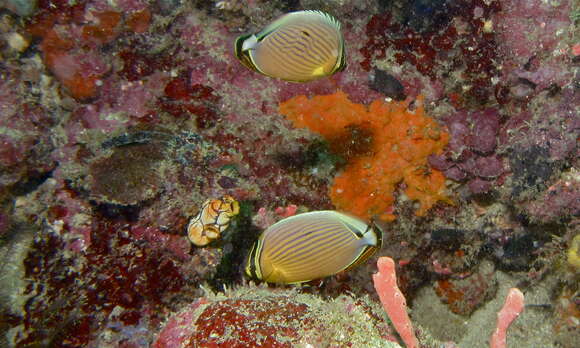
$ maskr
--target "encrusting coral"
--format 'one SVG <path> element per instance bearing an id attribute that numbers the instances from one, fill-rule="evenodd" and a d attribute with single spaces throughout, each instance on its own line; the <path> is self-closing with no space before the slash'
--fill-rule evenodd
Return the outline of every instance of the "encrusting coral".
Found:
<path id="1" fill-rule="evenodd" d="M 415 215 L 422 216 L 438 201 L 452 203 L 445 191 L 445 179 L 441 172 L 430 168 L 427 162 L 428 155 L 440 153 L 447 144 L 449 137 L 448 133 L 441 129 L 435 120 L 425 115 L 421 99 L 413 101 L 391 102 L 376 100 L 367 106 L 351 102 L 345 93 L 339 91 L 331 95 L 317 96 L 309 99 L 305 96 L 297 96 L 280 104 L 280 112 L 293 122 L 295 127 L 306 128 L 321 135 L 329 141 L 333 150 L 345 152 L 348 162 L 342 173 L 336 176 L 330 191 L 331 200 L 337 209 L 347 211 L 366 219 L 376 216 L 383 220 L 388 221 L 396 219 L 393 213 L 394 193 L 399 183 L 404 182 L 405 186 L 404 192 L 411 199 L 421 203 Z M 352 145 L 354 150 L 347 147 Z"/>

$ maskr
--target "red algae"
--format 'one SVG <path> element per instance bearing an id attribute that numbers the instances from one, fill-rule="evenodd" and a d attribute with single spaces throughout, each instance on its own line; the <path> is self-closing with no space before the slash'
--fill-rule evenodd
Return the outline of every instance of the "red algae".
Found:
<path id="1" fill-rule="evenodd" d="M 81 5 L 69 6 L 63 3 L 51 4 L 32 19 L 28 28 L 28 32 L 35 37 L 41 38 L 40 46 L 45 64 L 62 84 L 68 93 L 75 99 L 82 102 L 87 102 L 98 96 L 100 86 L 104 83 L 101 80 L 110 69 L 111 58 L 101 56 L 98 49 L 107 44 L 111 44 L 123 33 L 130 31 L 137 33 L 143 33 L 148 29 L 151 18 L 151 14 L 147 7 L 124 16 L 122 12 L 108 8 L 104 8 L 99 10 Z"/>
<path id="2" fill-rule="evenodd" d="M 498 77 L 499 73 L 495 63 L 497 55 L 495 49 L 497 45 L 494 33 L 485 28 L 487 18 L 501 9 L 499 2 L 475 0 L 468 2 L 459 2 L 446 10 L 448 18 L 441 25 L 422 31 L 407 24 L 399 23 L 390 12 L 375 14 L 366 25 L 367 42 L 360 50 L 365 59 L 359 64 L 368 72 L 373 66 L 373 61 L 391 56 L 402 67 L 410 72 L 409 65 L 415 68 L 420 74 L 429 78 L 434 85 L 437 81 L 446 80 L 449 71 L 461 72 L 462 83 L 469 85 L 469 89 L 464 90 L 460 95 L 462 104 L 466 102 L 467 97 L 477 102 L 488 100 L 493 94 L 492 78 Z M 481 16 L 474 17 L 475 10 L 483 12 Z M 459 86 L 453 86 L 453 90 L 458 90 Z M 449 88 L 447 93 L 454 93 Z"/>
<path id="3" fill-rule="evenodd" d="M 290 298 L 280 298 L 275 301 L 263 299 L 263 301 L 235 299 L 227 300 L 207 306 L 196 321 L 197 329 L 193 337 L 192 347 L 198 346 L 211 347 L 227 346 L 234 348 L 241 348 L 250 346 L 257 343 L 270 347 L 291 347 L 291 343 L 277 337 L 295 338 L 298 336 L 297 327 L 309 324 L 305 319 L 308 307 L 304 304 L 293 303 Z M 264 337 L 263 341 L 258 341 L 259 337 Z M 249 321 L 254 325 L 246 326 Z M 251 314 L 245 316 L 244 311 Z M 232 336 L 228 339 L 228 333 Z"/>
<path id="4" fill-rule="evenodd" d="M 188 118 L 192 115 L 196 115 L 196 124 L 199 129 L 207 129 L 215 126 L 219 118 L 215 105 L 220 100 L 219 96 L 215 94 L 213 88 L 200 84 L 190 84 L 188 78 L 190 73 L 186 72 L 168 82 L 164 90 L 166 98 L 161 98 L 158 102 L 158 107 L 175 117 L 180 118 Z"/>
<path id="5" fill-rule="evenodd" d="M 195 347 L 229 347 L 233 348 L 252 347 L 290 347 L 301 346 L 324 347 L 353 347 L 364 346 L 371 342 L 383 342 L 383 337 L 391 333 L 391 329 L 379 314 L 377 307 L 363 300 L 344 295 L 330 301 L 323 300 L 316 296 L 303 294 L 290 290 L 269 290 L 252 287 L 246 287 L 225 294 L 209 295 L 194 302 L 170 318 L 152 346 L 156 348 Z M 385 341 L 381 346 L 393 348 L 401 346 Z"/>
<path id="6" fill-rule="evenodd" d="M 152 15 L 148 8 L 143 10 L 133 13 L 127 18 L 126 23 L 129 29 L 137 33 L 142 33 L 146 32 L 148 28 L 151 21 Z"/>
<path id="7" fill-rule="evenodd" d="M 112 11 L 107 11 L 94 14 L 97 20 L 96 24 L 83 26 L 82 38 L 87 41 L 94 41 L 100 44 L 109 43 L 117 37 L 119 29 L 118 28 L 122 18 L 120 13 Z"/>
<path id="8" fill-rule="evenodd" d="M 26 277 L 32 281 L 25 293 L 30 297 L 25 306 L 26 315 L 24 321 L 25 328 L 17 338 L 17 344 L 22 345 L 52 341 L 59 342 L 70 342 L 70 347 L 84 346 L 92 339 L 97 328 L 91 323 L 107 321 L 107 317 L 114 312 L 120 312 L 119 319 L 127 325 L 135 325 L 145 315 L 148 321 L 155 320 L 156 310 L 163 307 L 169 296 L 180 291 L 187 283 L 177 266 L 175 261 L 160 250 L 148 248 L 145 244 L 136 242 L 126 237 L 126 232 L 118 232 L 127 226 L 122 223 L 98 223 L 91 226 L 92 243 L 83 256 L 74 260 L 61 252 L 65 245 L 61 238 L 48 230 L 43 238 L 35 241 L 32 248 L 35 252 L 30 254 L 24 262 Z M 53 330 L 63 337 L 49 337 Z M 164 279 L 158 278 L 161 273 Z"/>
<path id="9" fill-rule="evenodd" d="M 414 102 L 411 110 L 411 101 L 387 103 L 377 99 L 368 106 L 352 103 L 344 92 L 338 92 L 332 95 L 318 96 L 309 99 L 304 96 L 299 96 L 280 104 L 280 112 L 293 121 L 295 127 L 309 129 L 321 135 L 331 143 L 331 148 L 335 149 L 340 145 L 333 141 L 340 138 L 339 143 L 344 143 L 344 136 L 355 127 L 362 129 L 362 134 L 368 134 L 368 149 L 361 154 L 355 154 L 341 174 L 335 177 L 330 193 L 331 200 L 337 209 L 347 211 L 366 219 L 376 216 L 384 220 L 395 220 L 393 204 L 395 200 L 394 194 L 401 181 L 406 184 L 405 194 L 411 199 L 419 201 L 420 206 L 416 214 L 421 217 L 435 204 L 439 201 L 451 203 L 445 192 L 445 179 L 441 172 L 430 168 L 427 161 L 429 155 L 441 152 L 448 142 L 448 134 L 431 118 L 425 115 L 421 99 Z"/>

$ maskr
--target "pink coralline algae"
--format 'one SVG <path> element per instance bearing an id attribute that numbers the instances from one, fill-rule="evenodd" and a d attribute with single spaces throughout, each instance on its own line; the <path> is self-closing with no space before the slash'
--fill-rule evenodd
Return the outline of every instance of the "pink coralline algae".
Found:
<path id="1" fill-rule="evenodd" d="M 502 70 L 502 86 L 508 87 L 515 98 L 529 98 L 552 85 L 562 87 L 570 83 L 574 77 L 573 70 L 561 68 L 571 63 L 573 55 L 566 41 L 572 41 L 572 31 L 565 30 L 572 24 L 570 14 L 573 10 L 574 5 L 572 0 L 565 0 L 553 2 L 508 0 L 502 2 L 502 11 L 495 13 L 493 17 L 498 34 L 498 50 L 503 57 Z"/>
<path id="2" fill-rule="evenodd" d="M 564 173 L 561 179 L 551 185 L 542 193 L 531 201 L 524 202 L 522 206 L 534 220 L 549 223 L 547 222 L 561 221 L 570 216 L 576 216 L 580 215 L 580 207 L 578 194 L 580 191 L 580 176 L 577 171 L 572 170 L 568 173 Z"/>
<path id="3" fill-rule="evenodd" d="M 491 189 L 494 181 L 505 172 L 503 160 L 496 152 L 500 127 L 500 116 L 496 109 L 489 108 L 482 111 L 472 112 L 461 111 L 452 115 L 445 120 L 449 130 L 450 138 L 448 146 L 442 155 L 432 155 L 429 159 L 429 163 L 435 168 L 442 171 L 447 178 L 457 181 L 467 182 L 469 188 L 472 193 L 485 193 Z"/>
<path id="4" fill-rule="evenodd" d="M 538 146 L 546 150 L 551 162 L 565 160 L 578 154 L 578 148 L 577 143 L 580 130 L 580 119 L 577 114 L 577 106 L 580 102 L 580 94 L 573 85 L 569 85 L 555 93 L 545 92 L 537 97 L 528 105 L 517 112 L 514 112 L 506 122 L 499 135 L 499 143 L 508 148 L 517 148 L 528 149 L 534 146 Z"/>
<path id="5" fill-rule="evenodd" d="M 269 210 L 264 207 L 259 208 L 257 213 L 253 219 L 254 224 L 262 229 L 265 229 L 272 225 L 279 220 L 288 217 L 295 215 L 298 210 L 298 206 L 291 204 L 285 207 L 276 207 L 274 211 Z"/>

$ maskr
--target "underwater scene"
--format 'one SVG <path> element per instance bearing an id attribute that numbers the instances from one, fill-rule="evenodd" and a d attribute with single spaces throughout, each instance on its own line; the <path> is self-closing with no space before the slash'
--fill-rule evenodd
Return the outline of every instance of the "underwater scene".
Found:
<path id="1" fill-rule="evenodd" d="M 580 341 L 580 0 L 0 0 L 0 347 L 181 348 L 316 347 L 391 348 L 576 348 Z"/>

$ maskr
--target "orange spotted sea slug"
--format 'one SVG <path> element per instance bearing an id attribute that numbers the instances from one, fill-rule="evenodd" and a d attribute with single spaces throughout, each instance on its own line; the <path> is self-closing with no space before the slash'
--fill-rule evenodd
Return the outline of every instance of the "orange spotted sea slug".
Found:
<path id="1" fill-rule="evenodd" d="M 439 154 L 448 143 L 449 135 L 440 127 L 436 121 L 425 114 L 421 98 L 415 101 L 391 102 L 376 100 L 367 106 L 351 102 L 345 93 L 339 91 L 334 94 L 314 97 L 298 96 L 280 104 L 280 112 L 293 122 L 294 126 L 300 128 L 307 128 L 328 140 L 333 151 L 345 145 L 345 137 L 351 136 L 350 142 L 362 140 L 352 138 L 353 134 L 364 135 L 367 143 L 352 156 L 352 151 L 347 151 L 348 163 L 341 173 L 336 176 L 330 191 L 331 200 L 337 209 L 349 212 L 364 219 L 375 217 L 388 221 L 395 219 L 393 205 L 395 200 L 394 193 L 399 183 L 404 183 L 404 192 L 408 198 L 420 203 L 415 215 L 422 216 L 438 201 L 452 203 L 445 191 L 445 179 L 441 172 L 429 167 L 427 159 L 430 154 Z"/>
<path id="2" fill-rule="evenodd" d="M 231 219 L 239 213 L 239 203 L 231 196 L 225 194 L 222 198 L 216 199 L 209 199 L 204 202 L 198 214 L 191 219 L 187 228 L 187 233 L 190 241 L 197 246 L 204 246 L 217 239 L 220 238 L 222 232 L 228 228 Z"/>

